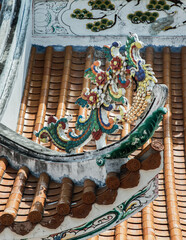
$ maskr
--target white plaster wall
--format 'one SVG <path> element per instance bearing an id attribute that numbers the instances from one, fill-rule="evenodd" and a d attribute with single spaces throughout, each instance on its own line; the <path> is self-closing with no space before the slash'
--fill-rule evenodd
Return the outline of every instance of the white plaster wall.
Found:
<path id="1" fill-rule="evenodd" d="M 2 22 L 0 28 L 0 61 L 3 61 L 3 57 L 2 56 L 4 52 L 6 45 L 8 36 L 9 36 L 11 28 L 10 29 L 13 19 L 13 18 L 15 7 L 15 1 L 13 0 L 4 0 L 2 4 L 3 4 L 2 7 L 0 15 L 4 15 L 2 16 L 0 16 L 2 20 Z"/>
<path id="2" fill-rule="evenodd" d="M 125 36 L 56 36 L 50 37 L 52 36 L 46 37 L 32 37 L 32 44 L 43 46 L 58 45 L 66 46 L 70 45 L 75 46 L 96 46 L 103 47 L 103 45 L 110 45 L 115 41 L 120 41 L 123 45 L 126 43 L 127 35 Z M 186 36 L 160 36 L 156 37 L 148 36 L 140 36 L 139 34 L 140 41 L 144 42 L 145 46 L 151 45 L 158 46 L 172 46 L 176 47 L 185 46 L 186 44 Z"/>
<path id="3" fill-rule="evenodd" d="M 27 72 L 27 69 L 29 58 L 31 46 L 31 33 L 32 25 L 31 10 L 30 8 L 30 13 L 29 22 L 26 34 L 23 50 L 16 74 L 14 83 L 12 87 L 12 89 L 10 93 L 10 97 L 7 101 L 5 108 L 5 109 L 1 122 L 2 123 L 11 129 L 15 131 L 17 126 L 17 123 L 22 96 L 24 88 L 25 80 Z M 19 19 L 17 24 L 22 24 L 19 22 L 23 19 Z"/>
<path id="4" fill-rule="evenodd" d="M 186 44 L 186 24 L 184 23 L 186 15 L 186 3 L 184 0 L 182 5 L 172 6 L 172 2 L 167 0 L 166 3 L 171 6 L 169 10 L 165 11 L 150 10 L 151 13 L 155 12 L 160 14 L 154 23 L 147 23 L 147 22 L 136 24 L 132 23 L 127 17 L 129 13 L 133 14 L 138 11 L 146 12 L 149 0 L 138 1 L 136 0 L 131 1 L 123 0 L 111 1 L 115 6 L 115 10 L 104 11 L 98 10 L 92 10 L 87 1 L 83 0 L 65 0 L 61 1 L 57 0 L 33 0 L 33 26 L 32 31 L 33 35 L 32 42 L 33 44 L 45 46 L 52 45 L 60 45 L 64 46 L 68 45 L 81 46 L 102 46 L 105 44 L 110 44 L 114 41 L 120 40 L 124 45 L 127 36 L 131 32 L 137 33 L 141 41 L 144 41 L 145 45 L 165 46 L 174 46 L 178 47 Z M 112 27 L 102 31 L 94 32 L 86 27 L 86 23 L 95 23 L 94 19 L 81 19 L 72 18 L 71 15 L 76 8 L 81 10 L 86 9 L 92 13 L 94 18 L 96 18 L 98 22 L 101 16 L 106 16 L 104 17 L 112 21 L 116 17 L 115 23 Z M 168 31 L 164 31 L 164 27 L 174 27 Z"/>

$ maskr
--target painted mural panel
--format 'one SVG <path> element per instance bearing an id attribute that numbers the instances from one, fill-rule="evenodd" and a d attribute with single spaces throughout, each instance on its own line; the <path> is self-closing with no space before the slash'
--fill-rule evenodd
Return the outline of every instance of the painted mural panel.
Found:
<path id="1" fill-rule="evenodd" d="M 175 35 L 180 36 L 184 35 L 184 31 L 186 30 L 186 2 L 178 0 L 124 0 L 54 0 L 35 0 L 33 3 L 33 33 L 35 36 L 46 35 L 67 35 L 90 36 L 108 36 L 117 35 L 124 36 L 128 34 L 128 32 L 135 32 L 140 35 L 149 36 L 168 36 Z"/>

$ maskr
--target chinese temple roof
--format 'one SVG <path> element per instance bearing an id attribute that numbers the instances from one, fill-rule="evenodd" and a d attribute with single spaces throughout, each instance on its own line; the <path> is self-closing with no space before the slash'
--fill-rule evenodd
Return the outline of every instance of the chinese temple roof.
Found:
<path id="1" fill-rule="evenodd" d="M 179 51 L 175 52 L 168 47 L 164 47 L 158 52 L 151 47 L 147 47 L 144 54 L 146 61 L 151 64 L 153 68 L 159 83 L 163 83 L 167 85 L 169 90 L 169 94 L 166 106 L 168 112 L 154 135 L 152 140 L 157 140 L 163 143 L 165 147 L 164 152 L 164 168 L 159 175 L 159 196 L 156 200 L 134 216 L 116 227 L 92 239 L 96 240 L 127 239 L 137 240 L 144 239 L 182 239 L 186 238 L 186 208 L 185 201 L 186 193 L 185 182 L 186 178 L 185 165 L 185 131 L 186 117 L 185 113 L 186 103 L 186 65 L 186 48 L 184 47 Z M 83 80 L 84 70 L 88 68 L 96 56 L 92 47 L 88 48 L 86 52 L 76 52 L 70 47 L 66 47 L 64 51 L 56 51 L 51 47 L 47 47 L 44 52 L 37 52 L 37 48 L 33 47 L 31 53 L 24 93 L 21 105 L 19 119 L 16 132 L 38 143 L 38 139 L 33 135 L 33 131 L 39 129 L 45 125 L 49 116 L 54 115 L 60 118 L 66 115 L 73 114 L 73 118 L 70 124 L 70 128 L 74 127 L 78 115 L 82 113 L 83 109 L 73 103 L 81 93 L 82 89 L 90 84 Z M 39 192 L 42 185 L 48 185 L 48 190 L 47 194 L 48 204 L 45 208 L 42 223 L 45 224 L 45 219 L 54 217 L 57 211 L 50 208 L 50 198 L 52 202 L 59 196 L 61 187 L 56 183 L 49 181 L 48 175 L 40 175 L 39 180 L 31 175 L 28 179 L 19 211 L 18 223 L 23 218 L 28 218 L 28 206 L 31 208 L 33 202 L 35 190 Z M 7 201 L 11 201 L 9 195 L 14 187 L 12 179 L 19 178 L 19 172 L 8 167 L 1 183 L 1 188 L 2 198 L 4 202 L 1 206 L 1 213 L 4 208 Z M 118 140 L 129 132 L 132 127 L 126 123 L 124 129 L 116 134 L 108 136 L 107 142 L 108 144 Z M 81 203 L 82 187 L 77 187 L 74 191 L 74 201 Z M 94 142 L 91 142 L 79 151 L 94 150 L 95 146 Z M 54 145 L 49 143 L 44 145 L 56 151 L 56 149 Z M 132 91 L 129 91 L 127 98 L 132 98 Z M 22 176 L 23 172 L 27 175 L 27 169 L 20 170 Z M 24 205 L 24 201 L 29 203 L 25 210 Z M 103 57 L 102 61 L 107 65 L 107 63 Z M 90 183 L 91 187 L 94 188 L 94 183 Z M 137 155 L 140 151 L 137 151 L 133 154 Z M 59 222 L 63 219 L 57 218 Z M 24 182 L 21 177 L 22 185 Z M 1 161 L 4 167 L 5 163 Z"/>
<path id="2" fill-rule="evenodd" d="M 127 239 L 163 239 L 186 239 L 186 214 L 185 195 L 186 191 L 185 184 L 186 175 L 185 164 L 185 115 L 184 110 L 186 105 L 185 98 L 185 73 L 186 48 L 184 46 L 180 52 L 171 52 L 171 49 L 164 47 L 161 52 L 156 52 L 151 48 L 146 49 L 147 62 L 151 63 L 159 83 L 165 83 L 169 89 L 169 95 L 166 106 L 168 110 L 168 112 L 159 128 L 154 135 L 154 139 L 160 140 L 165 143 L 164 158 L 164 168 L 159 175 L 159 197 L 140 212 L 139 212 L 134 216 L 118 226 L 114 229 L 108 231 L 96 238 L 92 238 L 95 240 L 98 239 L 105 240 L 118 239 L 122 240 Z"/>
<path id="3" fill-rule="evenodd" d="M 5 240 L 31 239 L 60 240 L 64 239 L 121 240 L 176 240 L 186 239 L 186 169 L 185 164 L 186 132 L 186 52 L 184 31 L 185 23 L 184 16 L 186 7 L 183 1 L 130 1 L 115 1 L 110 10 L 105 12 L 90 6 L 94 1 L 87 2 L 87 8 L 95 14 L 90 20 L 86 19 L 87 10 L 84 1 L 68 1 L 38 0 L 32 1 L 20 0 L 0 1 L 0 142 L 0 239 Z M 108 114 L 117 124 L 119 120 L 116 116 L 120 113 L 124 121 L 119 123 L 118 131 L 106 136 L 106 146 L 92 140 L 76 151 L 71 140 L 70 147 L 70 155 L 59 149 L 51 142 L 41 142 L 47 136 L 41 130 L 46 127 L 53 130 L 54 120 L 64 118 L 69 126 L 70 131 L 76 129 L 72 135 L 83 135 L 77 126 L 78 116 L 90 117 L 90 105 L 84 107 L 83 96 L 88 99 L 88 92 L 82 91 L 86 88 L 93 89 L 96 84 L 97 90 L 101 90 L 101 80 L 94 81 L 88 70 L 99 65 L 97 73 L 107 72 L 109 77 L 107 81 L 114 87 L 111 77 L 116 83 L 123 85 L 123 110 L 118 100 L 112 111 L 105 105 Z M 105 45 L 107 52 L 100 48 L 104 44 L 125 39 L 129 32 L 138 32 L 147 47 L 141 51 L 141 58 L 138 51 L 143 45 L 138 41 L 139 49 L 133 49 L 129 36 L 125 45 L 118 54 L 124 61 L 121 65 L 120 74 L 113 71 L 109 71 L 108 50 L 113 57 L 121 42 L 115 42 L 110 47 Z M 133 137 L 143 123 L 143 128 L 139 135 L 145 140 L 137 150 L 139 137 Z M 125 146 L 128 151 L 132 144 L 136 150 L 130 156 L 125 154 Z M 138 86 L 143 86 L 147 92 L 138 95 Z M 145 134 L 152 129 L 151 139 L 146 142 Z M 158 110 L 162 111 L 155 120 L 151 116 Z M 92 127 L 93 131 L 90 136 L 96 140 L 96 128 Z M 131 137 L 129 148 L 122 144 Z M 127 51 L 129 44 L 134 51 L 132 56 Z M 167 86 L 169 92 L 165 107 L 168 111 L 163 107 L 167 96 Z M 130 81 L 126 76 L 130 69 Z M 137 59 L 138 64 L 129 65 Z M 152 65 L 152 70 L 143 60 Z M 132 86 L 125 84 L 133 81 Z M 78 15 L 84 12 L 80 20 Z M 112 1 L 104 1 L 107 5 Z M 83 47 L 95 45 L 99 47 Z M 139 70 L 143 64 L 143 72 Z M 138 35 L 130 33 L 131 37 Z M 90 126 L 95 123 L 95 117 Z M 81 47 L 74 47 L 77 43 Z M 148 120 L 149 125 L 144 124 Z M 77 101 L 78 96 L 82 99 Z"/>

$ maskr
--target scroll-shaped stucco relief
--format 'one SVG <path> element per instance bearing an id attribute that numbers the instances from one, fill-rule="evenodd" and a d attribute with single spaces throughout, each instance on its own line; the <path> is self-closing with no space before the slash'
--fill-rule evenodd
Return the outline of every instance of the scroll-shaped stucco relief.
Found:
<path id="1" fill-rule="evenodd" d="M 51 240 L 80 239 L 86 239 L 91 237 L 96 234 L 97 234 L 103 230 L 101 229 L 107 229 L 112 227 L 117 224 L 118 224 L 123 221 L 130 217 L 131 215 L 132 214 L 136 212 L 155 198 L 156 198 L 158 192 L 157 183 L 157 177 L 155 177 L 147 186 L 138 192 L 129 199 L 129 200 L 122 203 L 115 208 L 100 216 L 96 218 L 91 221 L 84 224 L 80 226 L 66 230 L 62 232 L 48 236 L 45 240 Z"/>
<path id="2" fill-rule="evenodd" d="M 61 21 L 61 16 L 67 5 L 69 1 L 68 0 L 58 1 L 37 1 L 37 0 L 34 2 L 33 11 L 33 15 L 34 25 L 33 34 L 37 35 L 54 34 L 67 35 L 68 33 L 64 25 Z"/>

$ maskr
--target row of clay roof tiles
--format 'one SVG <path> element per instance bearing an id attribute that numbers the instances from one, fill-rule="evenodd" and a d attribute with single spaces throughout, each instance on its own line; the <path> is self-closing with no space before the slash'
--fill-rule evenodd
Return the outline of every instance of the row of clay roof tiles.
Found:
<path id="1" fill-rule="evenodd" d="M 120 240 L 129 239 L 186 239 L 186 181 L 185 158 L 185 148 L 186 100 L 186 47 L 182 47 L 181 52 L 171 52 L 170 48 L 166 47 L 160 52 L 155 52 L 152 47 L 147 47 L 144 56 L 147 62 L 152 64 L 155 73 L 159 83 L 165 83 L 169 89 L 169 95 L 166 106 L 168 111 L 162 123 L 155 134 L 153 138 L 163 142 L 165 146 L 164 155 L 165 168 L 159 175 L 159 196 L 155 201 L 133 217 L 113 229 L 106 232 L 94 238 L 103 240 L 120 239 Z M 90 47 L 86 52 L 74 52 L 71 47 L 66 47 L 65 51 L 61 52 L 54 51 L 51 47 L 47 47 L 45 53 L 38 53 L 35 48 L 32 48 L 24 95 L 22 101 L 17 131 L 24 136 L 38 142 L 33 133 L 34 130 L 38 130 L 45 125 L 49 116 L 54 115 L 60 118 L 69 114 L 73 114 L 73 118 L 69 127 L 74 127 L 78 115 L 85 110 L 74 104 L 77 97 L 81 94 L 81 90 L 85 87 L 89 87 L 90 83 L 83 78 L 84 70 L 88 68 L 93 61 L 94 49 Z M 118 133 L 108 136 L 108 143 L 118 140 L 129 132 L 131 127 L 126 122 L 124 129 Z M 85 151 L 95 149 L 95 144 L 91 142 L 83 148 Z M 130 103 L 132 100 L 132 89 L 126 93 Z M 50 142 L 47 146 L 56 149 Z M 106 61 L 102 59 L 105 63 L 107 65 Z"/>
<path id="2" fill-rule="evenodd" d="M 17 227 L 19 223 L 25 224 L 28 232 L 33 229 L 36 223 L 40 222 L 44 226 L 51 228 L 56 228 L 63 220 L 63 216 L 69 214 L 74 217 L 82 218 L 87 216 L 91 209 L 91 205 L 95 202 L 99 204 L 108 204 L 113 203 L 116 197 L 118 187 L 130 187 L 130 178 L 128 186 L 125 175 L 121 172 L 120 180 L 115 173 L 108 174 L 106 181 L 107 187 L 96 190 L 95 183 L 89 180 L 85 180 L 83 187 L 74 186 L 70 179 L 63 179 L 62 186 L 54 190 L 55 197 L 50 195 L 49 178 L 45 173 L 41 174 L 39 179 L 35 179 L 38 185 L 32 186 L 29 193 L 27 188 L 30 178 L 28 178 L 28 169 L 24 168 L 19 170 L 25 176 L 20 179 L 19 172 L 14 176 L 15 181 L 12 189 L 10 188 L 3 205 L 0 218 L 1 225 L 3 230 L 4 226 L 10 226 L 10 228 L 20 234 L 26 234 L 27 232 L 21 228 Z M 53 85 L 53 77 L 57 76 L 57 80 L 61 84 L 54 87 L 54 93 L 59 95 L 58 87 L 62 86 L 60 90 L 60 103 L 62 98 L 66 97 L 68 89 L 67 86 L 69 78 L 71 77 L 70 72 L 71 65 L 69 63 L 69 58 L 72 58 L 72 48 L 67 48 L 64 65 L 66 66 L 65 71 L 62 71 L 62 66 L 59 60 L 65 54 L 59 52 L 53 53 L 52 64 L 48 61 L 48 57 L 53 51 L 52 47 L 47 48 L 45 59 L 43 55 L 39 55 L 44 63 L 40 64 L 38 62 L 38 57 L 34 48 L 32 50 L 31 59 L 26 82 L 24 94 L 22 102 L 18 127 L 18 131 L 28 127 L 24 126 L 19 123 L 24 122 L 24 125 L 29 125 L 26 117 L 28 112 L 31 120 L 36 120 L 35 129 L 38 130 L 43 126 L 43 117 L 49 97 L 50 90 Z M 78 59 L 82 66 L 82 59 L 85 58 L 85 54 L 81 54 L 77 57 L 80 54 L 75 53 L 77 63 Z M 8 177 L 10 169 L 8 169 L 3 176 L 2 185 L 6 183 L 6 177 Z M 28 197 L 30 204 L 23 211 L 23 207 L 25 203 L 25 197 Z M 133 183 L 137 183 L 139 179 L 139 175 L 135 173 L 136 181 L 132 180 Z M 15 197 L 15 188 L 19 192 Z M 75 83 L 77 84 L 79 80 L 75 79 Z M 61 107 L 58 107 L 59 111 L 62 112 Z M 80 74 L 83 77 L 84 70 Z M 63 100 L 63 106 L 67 103 Z M 128 169 L 133 172 L 129 165 Z M 37 115 L 32 112 L 36 110 Z M 40 83 L 41 88 L 37 89 Z M 76 85 L 71 88 L 76 89 Z M 60 82 L 61 77 L 64 81 Z M 41 65 L 44 70 L 41 71 Z M 14 183 L 12 178 L 12 180 L 10 184 Z M 4 164 L 3 158 L 1 163 Z M 77 68 L 77 72 L 81 69 Z M 56 69 L 60 71 L 52 71 Z M 48 209 L 48 204 L 51 207 Z M 91 62 L 89 60 L 89 67 Z M 34 127 L 30 130 L 33 131 Z M 38 100 L 36 102 L 36 96 Z M 56 60 L 53 55 L 57 58 Z"/>
<path id="3" fill-rule="evenodd" d="M 121 167 L 120 174 L 113 172 L 107 174 L 105 187 L 99 188 L 92 180 L 86 179 L 84 180 L 84 184 L 81 186 L 74 184 L 72 180 L 66 177 L 62 178 L 62 184 L 51 181 L 49 176 L 45 173 L 40 174 L 39 179 L 30 174 L 28 168 L 24 166 L 17 171 L 10 167 L 6 158 L 0 158 L 0 232 L 2 232 L 6 226 L 8 227 L 13 231 L 20 235 L 24 235 L 30 232 L 35 226 L 38 223 L 45 227 L 53 229 L 57 228 L 63 221 L 65 216 L 68 215 L 75 218 L 83 218 L 87 217 L 92 208 L 92 204 L 96 203 L 99 205 L 108 205 L 114 203 L 117 195 L 118 188 L 122 188 L 125 189 L 137 186 L 140 178 L 139 171 L 140 169 L 149 170 L 149 167 L 153 169 L 160 166 L 160 153 L 155 154 L 155 159 L 153 158 L 154 153 L 142 162 L 139 161 L 141 155 L 147 151 L 150 147 L 159 151 L 163 151 L 158 142 L 158 147 L 155 141 L 149 145 L 134 159 L 132 159 Z"/>

